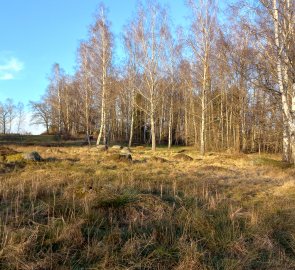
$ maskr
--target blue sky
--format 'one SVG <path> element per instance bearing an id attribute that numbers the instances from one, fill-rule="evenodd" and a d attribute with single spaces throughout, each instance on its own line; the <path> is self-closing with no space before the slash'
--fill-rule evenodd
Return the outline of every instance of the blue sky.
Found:
<path id="1" fill-rule="evenodd" d="M 3 101 L 7 98 L 12 98 L 16 103 L 22 101 L 25 105 L 30 100 L 38 100 L 45 90 L 48 83 L 47 78 L 52 66 L 55 62 L 59 63 L 67 73 L 72 74 L 74 69 L 76 57 L 76 51 L 80 40 L 87 39 L 88 27 L 93 21 L 93 16 L 100 2 L 103 2 L 109 10 L 109 19 L 112 25 L 112 30 L 116 38 L 117 48 L 119 52 L 119 37 L 123 27 L 133 15 L 136 9 L 137 0 L 107 0 L 103 1 L 89 0 L 1 0 L 0 15 L 0 101 Z M 169 6 L 172 19 L 175 24 L 183 23 L 188 11 L 184 4 L 184 0 L 161 0 L 160 3 Z"/>

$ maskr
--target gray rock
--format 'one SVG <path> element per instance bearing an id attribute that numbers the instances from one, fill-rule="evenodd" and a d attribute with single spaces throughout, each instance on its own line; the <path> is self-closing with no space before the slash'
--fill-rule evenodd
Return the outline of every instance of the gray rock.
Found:
<path id="1" fill-rule="evenodd" d="M 114 153 L 108 156 L 108 160 L 116 162 L 123 162 L 127 161 L 130 162 L 132 161 L 132 157 L 131 154 L 122 154 Z"/>
<path id="2" fill-rule="evenodd" d="M 123 147 L 120 152 L 122 155 L 131 155 L 131 150 L 127 147 Z"/>
<path id="3" fill-rule="evenodd" d="M 38 162 L 43 160 L 39 153 L 34 151 L 35 152 L 31 152 L 25 153 L 24 152 L 23 157 L 25 160 L 34 161 L 38 161 Z"/>
<path id="4" fill-rule="evenodd" d="M 131 154 L 120 154 L 120 155 L 119 159 L 122 160 L 132 161 L 132 157 Z"/>

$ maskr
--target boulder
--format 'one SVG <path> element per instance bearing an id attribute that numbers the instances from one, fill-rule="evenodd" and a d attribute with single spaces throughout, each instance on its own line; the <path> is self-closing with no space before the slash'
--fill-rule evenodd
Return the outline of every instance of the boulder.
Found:
<path id="1" fill-rule="evenodd" d="M 132 161 L 132 157 L 131 154 L 110 154 L 112 155 L 108 156 L 108 159 L 112 161 L 118 162 L 123 161 Z"/>
<path id="2" fill-rule="evenodd" d="M 133 155 L 129 154 L 124 155 L 126 154 L 120 154 L 119 156 L 119 160 L 123 160 L 124 162 L 124 160 L 128 161 L 132 161 L 132 156 Z"/>
<path id="3" fill-rule="evenodd" d="M 178 160 L 188 161 L 192 161 L 193 159 L 193 158 L 185 154 L 181 153 L 174 156 L 174 158 Z"/>
<path id="4" fill-rule="evenodd" d="M 123 147 L 120 152 L 122 155 L 131 155 L 131 149 L 130 151 L 129 147 Z"/>
<path id="5" fill-rule="evenodd" d="M 30 161 L 36 161 L 38 162 L 43 160 L 39 153 L 34 151 L 32 152 L 24 153 L 23 156 L 24 159 Z"/>

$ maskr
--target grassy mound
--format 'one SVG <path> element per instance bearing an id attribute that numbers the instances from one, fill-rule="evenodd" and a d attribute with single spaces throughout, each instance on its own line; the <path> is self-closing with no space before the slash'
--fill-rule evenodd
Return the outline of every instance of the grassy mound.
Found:
<path id="1" fill-rule="evenodd" d="M 181 153 L 178 154 L 173 157 L 177 160 L 188 161 L 192 161 L 193 159 L 193 158 L 185 154 Z"/>
<path id="2" fill-rule="evenodd" d="M 164 163 L 169 161 L 168 160 L 164 158 L 155 156 L 152 157 L 148 160 L 158 162 L 160 163 Z"/>
<path id="3" fill-rule="evenodd" d="M 0 156 L 6 156 L 11 155 L 19 153 L 18 152 L 8 147 L 1 146 L 0 149 Z"/>

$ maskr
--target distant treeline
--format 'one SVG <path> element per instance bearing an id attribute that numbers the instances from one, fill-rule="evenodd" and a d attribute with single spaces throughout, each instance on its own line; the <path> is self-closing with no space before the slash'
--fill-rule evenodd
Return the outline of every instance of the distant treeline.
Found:
<path id="1" fill-rule="evenodd" d="M 25 119 L 25 112 L 24 105 L 21 101 L 17 104 L 14 103 L 12 99 L 7 99 L 3 102 L 0 102 L 0 134 L 21 133 L 26 131 L 24 129 L 23 131 L 23 126 Z"/>

